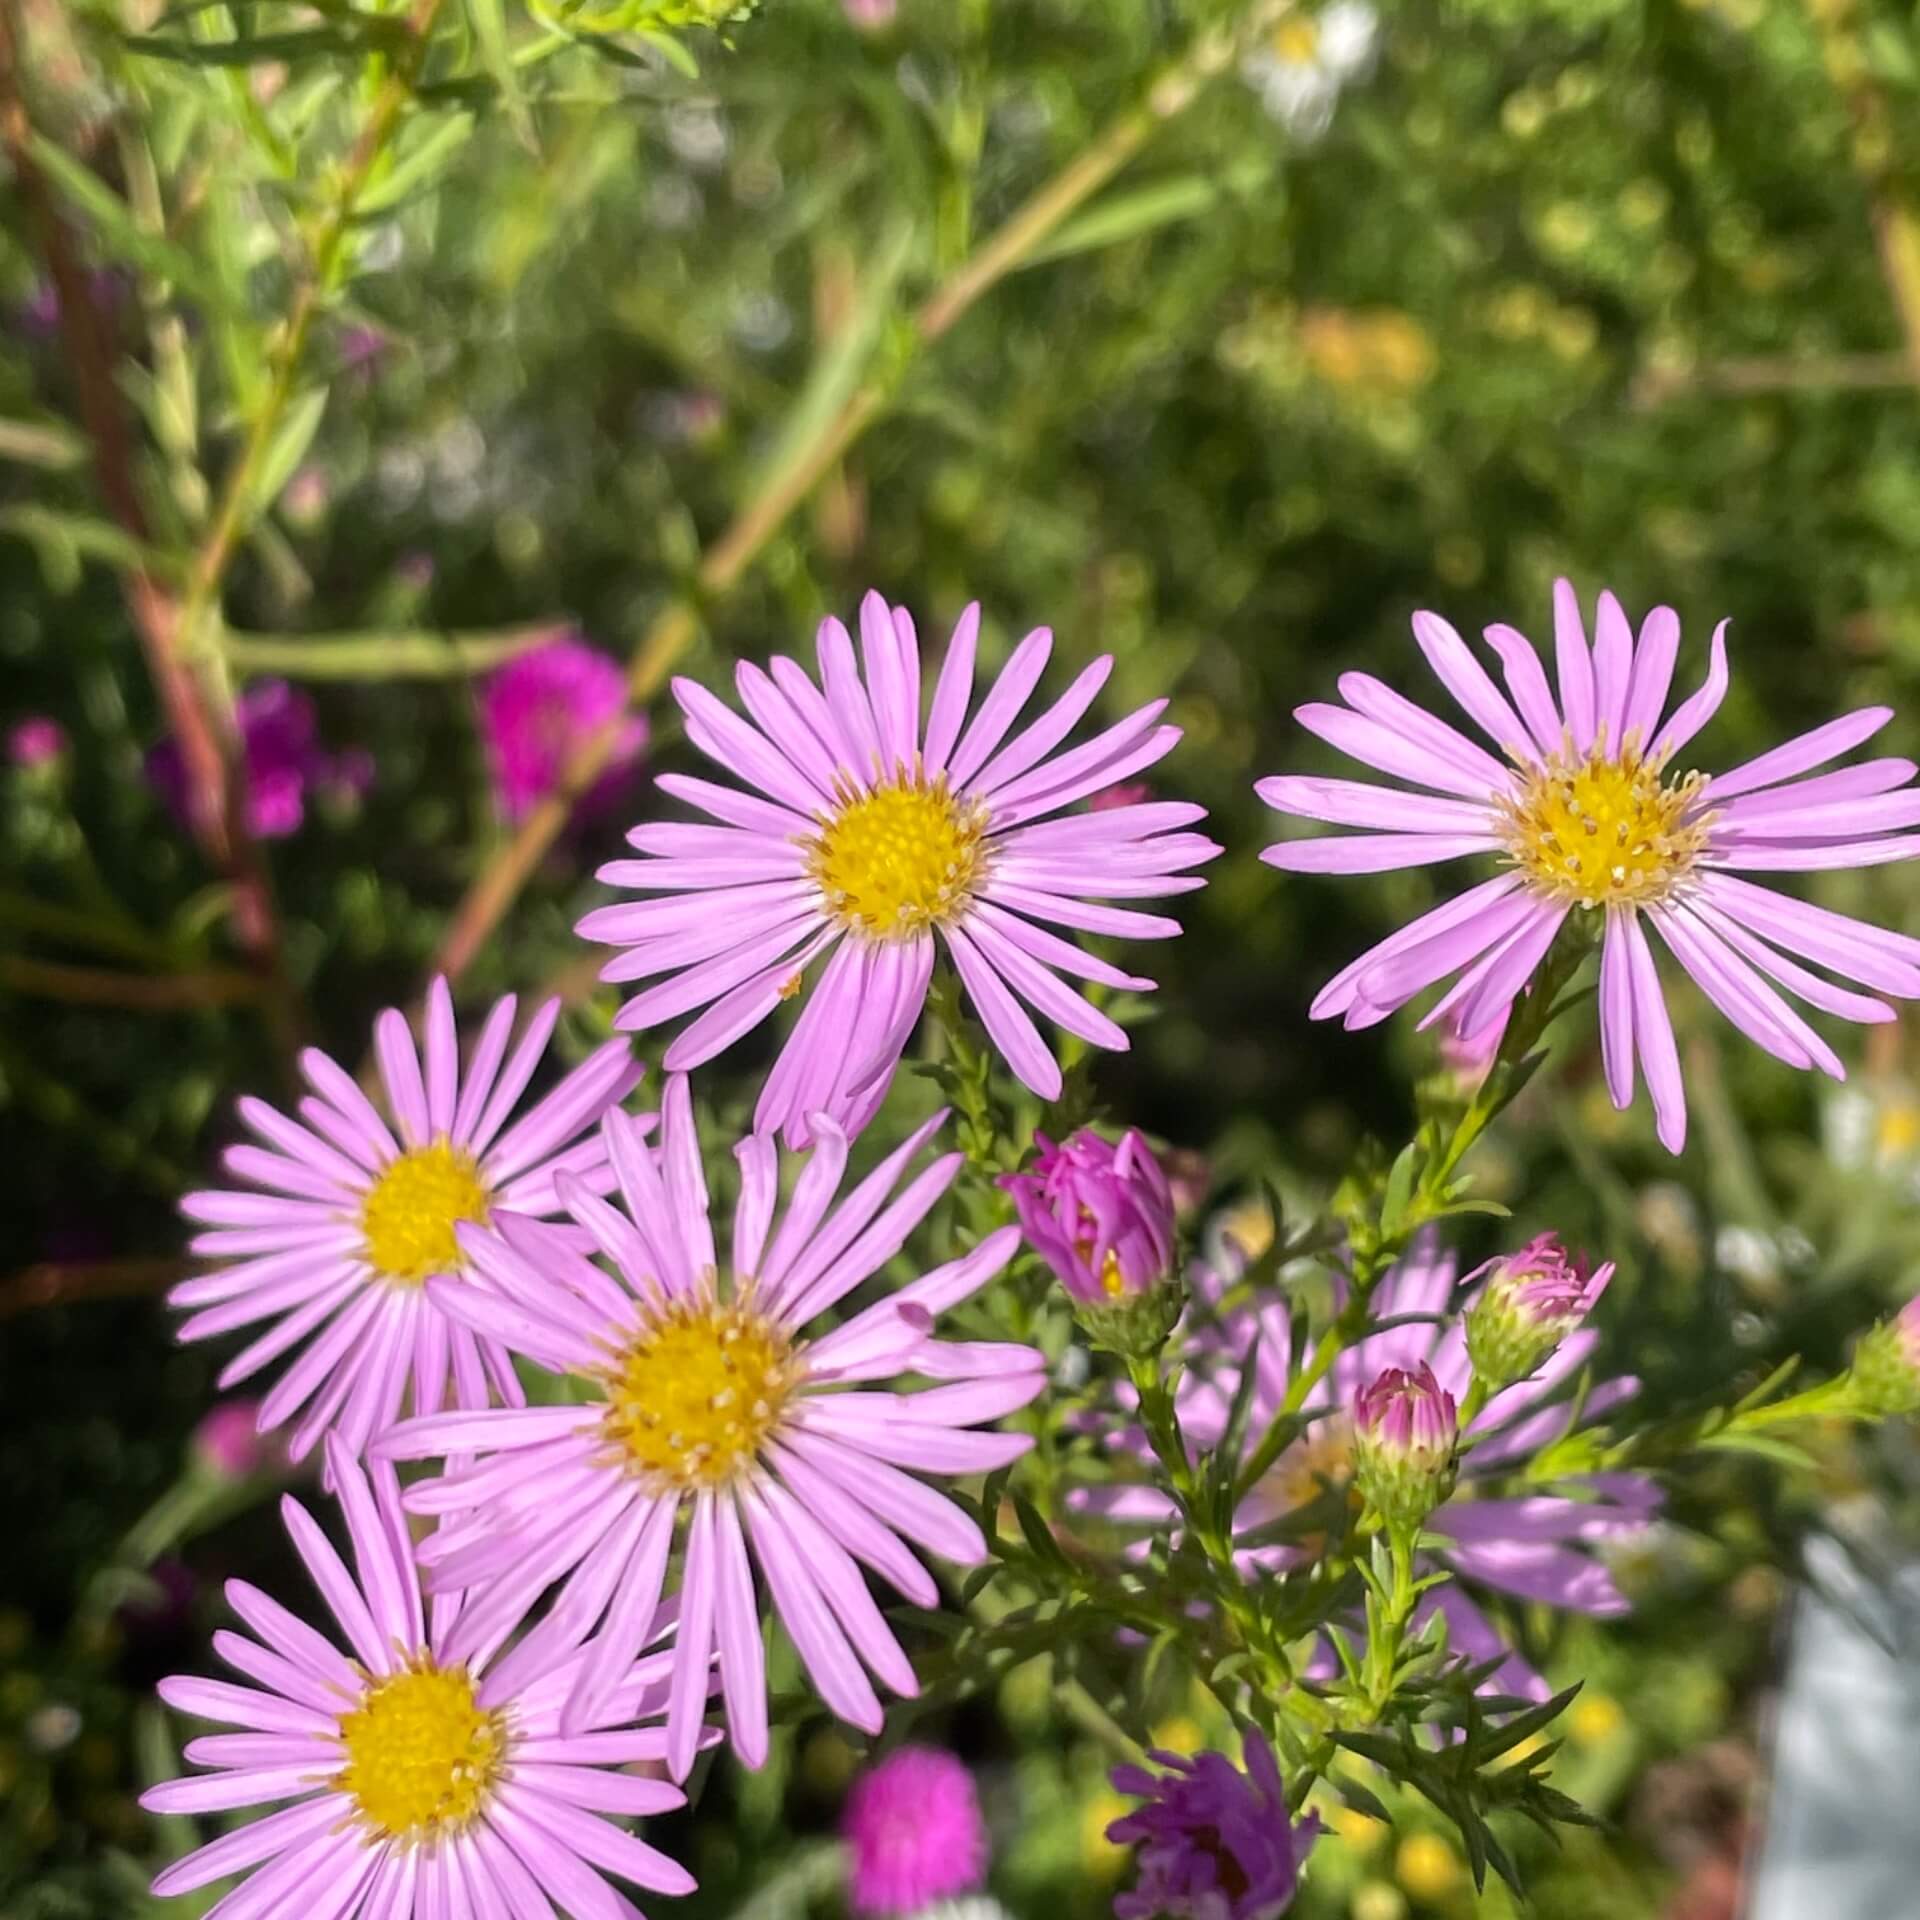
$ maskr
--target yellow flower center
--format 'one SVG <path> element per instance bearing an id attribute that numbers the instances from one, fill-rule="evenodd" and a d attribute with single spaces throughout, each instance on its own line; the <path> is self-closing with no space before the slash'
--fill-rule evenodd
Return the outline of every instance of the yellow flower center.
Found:
<path id="1" fill-rule="evenodd" d="M 1283 61 L 1294 65 L 1307 65 L 1315 59 L 1319 44 L 1319 29 L 1316 22 L 1304 16 L 1296 16 L 1279 26 L 1270 37 L 1273 52 Z"/>
<path id="2" fill-rule="evenodd" d="M 1125 1292 L 1125 1284 L 1116 1250 L 1109 1249 L 1104 1258 L 1099 1275 L 1099 1279 L 1102 1290 L 1110 1298 L 1118 1299 Z"/>
<path id="3" fill-rule="evenodd" d="M 687 1489 L 722 1485 L 748 1468 L 778 1423 L 787 1398 L 802 1371 L 788 1335 L 745 1302 L 727 1306 L 709 1302 L 670 1307 L 637 1336 L 606 1381 L 605 1432 L 636 1471 L 671 1488 Z"/>
<path id="4" fill-rule="evenodd" d="M 845 928 L 877 940 L 899 940 L 956 918 L 969 903 L 983 867 L 987 809 L 981 802 L 961 803 L 950 794 L 944 776 L 930 783 L 910 776 L 846 798 L 837 813 L 810 843 L 808 865 L 831 913 Z"/>
<path id="5" fill-rule="evenodd" d="M 373 1683 L 356 1708 L 340 1718 L 339 1730 L 349 1761 L 335 1785 L 353 1798 L 363 1819 L 383 1835 L 403 1841 L 464 1829 L 478 1815 L 501 1769 L 507 1742 L 501 1715 L 478 1708 L 466 1669 L 421 1665 Z"/>
<path id="6" fill-rule="evenodd" d="M 460 1221 L 486 1222 L 489 1217 L 489 1195 L 473 1157 L 443 1139 L 402 1154 L 380 1176 L 364 1199 L 361 1221 L 368 1261 L 388 1280 L 404 1285 L 420 1285 L 431 1275 L 458 1271 L 462 1260 L 454 1228 Z"/>
<path id="7" fill-rule="evenodd" d="M 1587 907 L 1652 905 L 1669 897 L 1689 874 L 1707 842 L 1707 820 L 1692 814 L 1704 777 L 1694 772 L 1675 782 L 1663 782 L 1660 763 L 1643 759 L 1632 748 L 1615 756 L 1598 747 L 1581 760 L 1558 756 L 1524 772 L 1517 795 L 1503 802 L 1503 828 L 1509 854 L 1534 888 L 1556 899 Z"/>
<path id="8" fill-rule="evenodd" d="M 1350 1503 L 1359 1506 L 1358 1490 L 1353 1487 L 1353 1428 L 1348 1416 L 1338 1414 L 1320 1419 L 1286 1449 L 1264 1477 L 1262 1484 L 1275 1520 L 1319 1500 L 1328 1486 L 1347 1489 Z M 1326 1550 L 1326 1535 L 1316 1532 L 1289 1543 L 1315 1558 Z"/>

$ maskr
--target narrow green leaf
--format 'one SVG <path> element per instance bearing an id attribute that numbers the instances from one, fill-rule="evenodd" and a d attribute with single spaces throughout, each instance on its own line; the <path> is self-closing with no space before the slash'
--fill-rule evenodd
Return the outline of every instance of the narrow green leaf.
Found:
<path id="1" fill-rule="evenodd" d="M 0 418 L 0 458 L 53 471 L 64 471 L 78 465 L 87 457 L 87 442 L 78 431 L 55 419 L 33 420 Z"/>
<path id="2" fill-rule="evenodd" d="M 416 191 L 431 184 L 437 168 L 470 139 L 477 123 L 474 114 L 463 111 L 444 117 L 394 163 L 386 173 L 359 196 L 355 209 L 356 219 L 383 214 Z"/>
<path id="3" fill-rule="evenodd" d="M 324 633 L 296 637 L 228 632 L 221 643 L 231 666 L 243 673 L 272 673 L 310 680 L 367 681 L 404 678 L 458 678 L 488 670 L 554 635 L 561 623 L 546 621 L 494 631 L 455 631 L 407 630 Z"/>
<path id="4" fill-rule="evenodd" d="M 537 144 L 509 37 L 504 0 L 467 0 L 467 9 L 479 48 L 481 60 L 499 92 L 515 134 L 531 150 Z"/>
<path id="5" fill-rule="evenodd" d="M 316 434 L 327 403 L 329 388 L 322 382 L 295 396 L 288 404 L 255 478 L 251 507 L 253 514 L 265 512 L 276 500 L 304 458 Z"/>
<path id="6" fill-rule="evenodd" d="M 44 173 L 77 212 L 84 216 L 105 252 L 140 271 L 192 290 L 198 299 L 223 305 L 221 291 L 189 252 L 163 237 L 143 230 L 127 203 L 93 171 L 56 144 L 36 133 L 30 137 L 34 157 Z"/>
<path id="7" fill-rule="evenodd" d="M 814 446 L 820 432 L 851 396 L 866 371 L 892 309 L 894 293 L 912 251 L 914 233 L 904 224 L 895 230 L 863 274 L 863 296 L 844 329 L 817 360 L 755 482 L 755 492 L 775 492 L 777 479 Z"/>
<path id="8" fill-rule="evenodd" d="M 1222 186 L 1214 176 L 1190 173 L 1110 196 L 1060 228 L 1050 240 L 1027 256 L 1023 264 L 1030 266 L 1105 247 L 1206 212 L 1220 196 Z"/>

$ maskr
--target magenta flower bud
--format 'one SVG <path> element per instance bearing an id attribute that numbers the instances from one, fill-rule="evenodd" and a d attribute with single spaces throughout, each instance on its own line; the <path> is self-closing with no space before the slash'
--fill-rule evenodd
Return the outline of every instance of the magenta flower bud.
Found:
<path id="1" fill-rule="evenodd" d="M 1002 1177 L 1001 1185 L 1012 1195 L 1024 1235 L 1060 1279 L 1093 1339 L 1119 1353 L 1147 1355 L 1158 1351 L 1181 1308 L 1174 1249 L 1174 1197 L 1166 1176 L 1138 1131 L 1129 1129 L 1117 1145 L 1084 1128 L 1061 1147 L 1036 1134 L 1039 1153 L 1031 1172 Z"/>
<path id="2" fill-rule="evenodd" d="M 64 758 L 68 745 L 68 736 L 59 722 L 49 716 L 37 715 L 22 719 L 9 729 L 6 739 L 7 757 L 13 765 L 28 771 L 40 771 Z"/>
<path id="3" fill-rule="evenodd" d="M 902 1746 L 863 1773 L 850 1789 L 841 1826 L 848 1849 L 848 1898 L 853 1912 L 867 1920 L 886 1920 L 920 1913 L 934 1903 L 979 1889 L 988 1863 L 988 1838 L 972 1776 L 964 1764 L 951 1753 L 929 1747 Z"/>
<path id="4" fill-rule="evenodd" d="M 1587 1317 L 1616 1270 L 1610 1261 L 1595 1267 L 1569 1253 L 1553 1235 L 1541 1235 L 1516 1253 L 1488 1264 L 1484 1283 L 1472 1300 L 1465 1318 L 1465 1338 L 1473 1370 L 1490 1392 L 1531 1375 Z"/>
<path id="5" fill-rule="evenodd" d="M 272 1460 L 283 1458 L 282 1451 L 258 1430 L 258 1402 L 238 1398 L 215 1405 L 202 1417 L 192 1437 L 193 1458 L 210 1477 L 226 1481 L 241 1481 L 262 1470 Z"/>
<path id="6" fill-rule="evenodd" d="M 1459 1427 L 1454 1397 L 1442 1389 L 1430 1366 L 1422 1362 L 1415 1371 L 1388 1368 L 1357 1394 L 1354 1407 L 1356 1480 L 1371 1506 L 1389 1523 L 1416 1525 L 1452 1492 Z"/>
<path id="7" fill-rule="evenodd" d="M 1084 1305 L 1111 1306 L 1165 1284 L 1173 1266 L 1174 1201 L 1168 1181 L 1139 1132 L 1130 1129 L 1116 1146 L 1084 1128 L 1062 1147 L 1037 1134 L 1039 1154 L 1032 1172 L 1003 1177 L 1001 1185 L 1012 1194 L 1026 1240 L 1051 1266 L 1073 1298 Z"/>
<path id="8" fill-rule="evenodd" d="M 1855 1350 L 1851 1381 L 1865 1411 L 1887 1415 L 1920 1413 L 1920 1297 L 1914 1298 L 1892 1317 L 1863 1334 Z"/>
<path id="9" fill-rule="evenodd" d="M 1122 1920 L 1273 1920 L 1292 1904 L 1306 1856 L 1320 1828 L 1314 1816 L 1293 1824 L 1275 1757 L 1264 1735 L 1246 1734 L 1244 1773 L 1216 1751 L 1189 1758 L 1156 1751 L 1152 1757 L 1167 1771 L 1157 1774 L 1138 1767 L 1120 1767 L 1111 1774 L 1114 1788 L 1145 1803 L 1107 1828 L 1109 1841 L 1138 1847 L 1137 1887 L 1116 1897 L 1113 1912 Z"/>

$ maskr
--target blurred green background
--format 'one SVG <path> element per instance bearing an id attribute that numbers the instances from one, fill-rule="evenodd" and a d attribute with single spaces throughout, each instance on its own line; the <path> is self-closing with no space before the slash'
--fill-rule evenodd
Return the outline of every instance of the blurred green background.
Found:
<path id="1" fill-rule="evenodd" d="M 1042 622 L 1058 635 L 1050 686 L 1103 650 L 1118 657 L 1105 715 L 1166 694 L 1187 735 L 1155 789 L 1205 802 L 1228 852 L 1150 967 L 1162 988 L 1098 1084 L 1110 1112 L 1206 1157 L 1217 1201 L 1269 1172 L 1310 1200 L 1367 1132 L 1394 1139 L 1435 1054 L 1402 1020 L 1357 1037 L 1306 1022 L 1312 990 L 1353 952 L 1434 897 L 1430 873 L 1352 882 L 1282 879 L 1252 857 L 1275 830 L 1250 791 L 1259 773 L 1332 764 L 1288 717 L 1353 666 L 1427 697 L 1406 619 L 1416 606 L 1543 633 L 1553 575 L 1681 611 L 1692 680 L 1714 621 L 1731 616 L 1736 683 L 1702 751 L 1723 762 L 1857 704 L 1900 706 L 1882 751 L 1916 751 L 1920 686 L 1920 67 L 1913 15 L 1883 0 L 1460 0 L 1289 12 L 934 344 L 915 352 L 906 314 L 1031 194 L 1088 148 L 1225 9 L 1163 0 L 904 0 L 892 20 L 861 21 L 828 0 L 768 0 L 720 24 L 571 42 L 527 65 L 524 120 L 481 80 L 426 97 L 444 149 L 352 230 L 351 269 L 306 344 L 320 403 L 230 567 L 222 598 L 235 677 L 292 660 L 330 752 L 371 756 L 365 793 L 313 793 L 299 832 L 269 848 L 295 975 L 321 1045 L 355 1060 L 374 1009 L 412 994 L 463 888 L 503 845 L 463 673 L 385 678 L 326 658 L 313 637 L 571 627 L 623 657 L 844 381 L 851 340 L 885 393 L 874 422 L 727 594 L 705 594 L 685 671 L 722 684 L 732 659 L 810 649 L 813 625 L 876 585 L 936 636 L 977 597 L 993 652 Z M 153 1579 L 112 1573 L 130 1529 L 179 1483 L 220 1355 L 175 1349 L 158 1295 L 181 1243 L 171 1204 L 230 1135 L 233 1095 L 276 1089 L 276 1061 L 250 993 L 217 1005 L 235 968 L 217 877 L 153 792 L 143 758 L 164 732 L 115 571 L 128 556 L 101 509 L 19 172 L 0 208 L 0 684 L 6 719 L 57 718 L 66 754 L 0 769 L 1 1506 L 12 1542 L 0 1596 L 0 1913 L 23 1920 L 134 1913 L 163 1836 L 131 1804 L 145 1768 L 168 1764 L 151 1681 L 202 1652 L 226 1573 L 285 1579 L 263 1480 L 209 1494 Z M 1848 1330 L 1911 1287 L 1920 1115 L 1897 1028 L 1847 1036 L 1853 1083 L 1836 1093 L 1756 1056 L 1676 990 L 1697 1132 L 1681 1164 L 1607 1104 L 1583 1041 L 1493 1141 L 1484 1171 L 1528 1233 L 1551 1225 L 1622 1262 L 1603 1320 L 1655 1406 L 1794 1350 L 1831 1364 Z M 281 244 L 323 198 L 372 81 L 351 44 L 212 61 L 144 51 L 231 42 L 227 10 L 4 0 L 19 20 L 35 122 L 125 209 L 150 165 L 163 215 L 139 246 L 63 178 L 53 185 L 112 327 L 157 546 L 192 553 L 246 424 L 289 292 Z M 1832 1438 L 1814 1474 L 1723 1464 L 1686 1482 L 1634 1575 L 1641 1610 L 1612 1631 L 1518 1623 L 1589 1686 L 1555 1777 L 1608 1823 L 1530 1861 L 1543 1914 L 1728 1917 L 1782 1595 L 1806 1526 L 1904 1502 L 1910 1447 Z M 981 1771 L 999 1848 L 993 1890 L 1018 1914 L 1103 1912 L 1121 1860 L 1100 1841 L 1102 1761 L 1024 1670 L 944 1729 Z M 758 1779 L 723 1770 L 669 1832 L 719 1915 L 783 1872 L 800 1889 L 854 1759 L 839 1735 L 804 1723 Z M 612 1013 L 569 933 L 624 822 L 656 806 L 644 783 L 619 816 L 562 837 L 467 976 L 462 1003 L 558 987 L 576 1056 Z M 1397 1836 L 1354 1821 L 1319 1850 L 1307 1913 L 1371 1919 L 1509 1911 L 1417 1817 Z M 1920 933 L 1909 872 L 1826 876 L 1816 897 Z M 669 702 L 653 706 L 650 766 L 694 766 Z M 706 1078 L 737 1100 L 767 1057 L 749 1042 Z M 185 365 L 198 410 L 169 431 L 163 395 Z M 342 10 L 278 7 L 268 25 L 339 27 Z"/>

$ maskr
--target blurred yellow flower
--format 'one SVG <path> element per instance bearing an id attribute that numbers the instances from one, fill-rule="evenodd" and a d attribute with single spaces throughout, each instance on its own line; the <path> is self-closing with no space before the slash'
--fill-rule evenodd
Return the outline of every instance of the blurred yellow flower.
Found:
<path id="1" fill-rule="evenodd" d="M 1402 1842 L 1396 1854 L 1395 1867 L 1398 1880 L 1407 1891 L 1423 1901 L 1438 1901 L 1459 1885 L 1463 1870 L 1460 1858 L 1446 1841 L 1431 1833 L 1414 1833 Z"/>
<path id="2" fill-rule="evenodd" d="M 1388 1830 L 1381 1822 L 1358 1810 L 1341 1804 L 1334 1804 L 1326 1809 L 1323 1816 L 1329 1829 L 1356 1853 L 1364 1854 L 1373 1850 L 1387 1837 Z"/>
<path id="3" fill-rule="evenodd" d="M 1369 1881 L 1354 1892 L 1350 1907 L 1352 1920 L 1405 1920 L 1408 1910 L 1405 1898 L 1394 1886 L 1382 1881 Z"/>
<path id="4" fill-rule="evenodd" d="M 1079 1850 L 1082 1867 L 1090 1875 L 1106 1881 L 1117 1877 L 1127 1861 L 1129 1849 L 1107 1839 L 1107 1826 L 1131 1811 L 1132 1803 L 1108 1788 L 1103 1788 L 1087 1801 L 1081 1812 Z"/>
<path id="5" fill-rule="evenodd" d="M 1573 1705 L 1568 1718 L 1568 1734 L 1577 1745 L 1598 1746 L 1611 1738 L 1625 1725 L 1625 1714 L 1618 1701 L 1604 1693 L 1589 1692 L 1582 1695 Z"/>
<path id="6" fill-rule="evenodd" d="M 1162 1720 L 1150 1730 L 1150 1744 L 1153 1748 L 1181 1755 L 1193 1755 L 1207 1746 L 1207 1734 L 1196 1721 L 1185 1715 L 1175 1715 Z"/>

